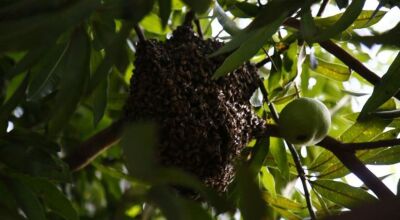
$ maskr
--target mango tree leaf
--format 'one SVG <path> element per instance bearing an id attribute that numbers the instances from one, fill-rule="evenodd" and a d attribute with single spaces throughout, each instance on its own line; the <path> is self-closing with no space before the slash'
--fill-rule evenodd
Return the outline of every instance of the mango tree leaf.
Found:
<path id="1" fill-rule="evenodd" d="M 289 165 L 285 147 L 281 139 L 275 138 L 271 138 L 270 151 L 278 167 L 281 174 L 281 177 L 287 180 L 289 177 Z"/>
<path id="2" fill-rule="evenodd" d="M 294 212 L 300 212 L 304 211 L 305 208 L 306 210 L 306 206 L 303 205 L 296 201 L 292 200 L 289 199 L 281 195 L 278 195 L 274 196 L 271 194 L 267 192 L 263 192 L 263 197 L 267 203 L 275 207 L 282 208 L 280 209 L 290 210 Z"/>
<path id="3" fill-rule="evenodd" d="M 400 117 L 400 110 L 390 110 L 386 111 L 377 111 L 372 113 L 372 115 L 383 118 L 391 119 Z"/>
<path id="4" fill-rule="evenodd" d="M 246 18 L 256 17 L 259 12 L 260 12 L 260 8 L 256 5 L 252 3 L 246 2 L 237 2 L 231 7 L 233 8 L 229 10 L 235 17 Z"/>
<path id="5" fill-rule="evenodd" d="M 255 175 L 256 174 L 258 173 L 263 165 L 265 159 L 268 153 L 269 149 L 269 138 L 264 137 L 259 139 L 258 139 L 252 150 L 252 156 L 249 162 L 250 170 L 251 168 Z"/>
<path id="6" fill-rule="evenodd" d="M 212 217 L 198 204 L 194 202 L 189 200 L 185 200 L 181 198 L 177 195 L 173 193 L 165 187 L 157 186 L 158 187 L 153 187 L 150 191 L 148 195 L 149 199 L 155 203 L 159 206 L 161 210 L 168 220 L 185 220 L 189 219 L 198 220 L 212 220 Z"/>
<path id="7" fill-rule="evenodd" d="M 386 13 L 385 11 L 378 11 L 374 17 L 373 15 L 374 11 L 372 10 L 363 10 L 354 21 L 347 29 L 348 30 L 364 28 L 371 26 L 379 22 L 383 17 Z M 322 18 L 317 18 L 315 19 L 315 23 L 318 27 L 323 28 L 332 25 L 340 19 L 340 17 L 344 14 L 342 13 L 339 14 Z"/>
<path id="8" fill-rule="evenodd" d="M 248 60 L 257 53 L 259 49 L 263 46 L 267 39 L 271 37 L 276 31 L 280 25 L 283 21 L 284 17 L 281 17 L 276 20 L 269 26 L 264 27 L 252 32 L 252 34 L 239 48 L 226 58 L 222 65 L 217 69 L 212 78 L 218 78 L 225 75 L 234 70 L 243 64 L 244 62 Z"/>
<path id="9" fill-rule="evenodd" d="M 376 35 L 372 36 L 368 36 L 356 37 L 354 39 L 359 41 L 369 46 L 376 44 L 391 45 L 393 46 L 400 47 L 400 41 L 398 41 L 396 37 L 399 36 L 400 36 L 400 23 L 399 23 L 392 29 L 381 34 Z"/>
<path id="10" fill-rule="evenodd" d="M 14 197 L 22 210 L 27 217 L 32 220 L 46 220 L 44 208 L 35 194 L 27 185 L 20 181 L 16 179 L 13 179 L 8 182 L 8 186 L 11 191 L 14 195 Z"/>
<path id="11" fill-rule="evenodd" d="M 363 7 L 365 3 L 365 0 L 360 0 L 356 1 L 352 1 L 348 8 L 346 10 L 337 22 L 336 22 L 332 25 L 321 32 L 313 39 L 315 42 L 319 42 L 327 40 L 330 38 L 334 37 L 338 34 L 343 32 L 344 31 L 353 24 L 353 23 L 358 17 L 361 12 Z"/>
<path id="12" fill-rule="evenodd" d="M 317 58 L 316 61 L 317 61 L 317 65 L 311 70 L 326 77 L 332 79 L 339 81 L 345 81 L 349 80 L 351 73 L 351 69 L 345 66 L 338 64 L 328 62 Z"/>
<path id="13" fill-rule="evenodd" d="M 312 16 L 310 6 L 311 8 L 311 3 L 310 1 L 306 1 L 306 2 L 302 8 L 301 12 L 300 29 L 300 34 L 301 32 L 303 38 L 307 41 L 309 41 L 315 36 L 317 32 L 317 28 L 314 20 Z"/>
<path id="14" fill-rule="evenodd" d="M 81 29 L 77 29 L 71 38 L 70 45 L 63 61 L 62 70 L 63 74 L 57 94 L 56 99 L 56 103 L 50 123 L 50 131 L 54 134 L 58 133 L 64 126 L 73 112 L 74 112 L 83 93 L 85 85 L 90 73 L 89 67 L 90 59 L 90 44 L 88 36 L 85 30 Z M 75 88 L 72 91 L 71 88 Z"/>
<path id="15" fill-rule="evenodd" d="M 59 215 L 63 217 L 67 220 L 78 220 L 78 213 L 74 208 L 71 203 L 59 189 L 55 185 L 51 183 L 46 179 L 34 178 L 27 176 L 20 176 L 18 179 L 23 182 L 28 186 L 42 199 L 46 206 Z"/>
<path id="16" fill-rule="evenodd" d="M 218 21 L 221 25 L 225 31 L 231 35 L 234 35 L 240 32 L 240 30 L 238 26 L 236 24 L 225 12 L 220 6 L 217 2 L 216 2 L 213 9 L 214 13 L 214 16 L 216 16 Z"/>
<path id="17" fill-rule="evenodd" d="M 382 78 L 380 82 L 374 88 L 374 90 L 371 96 L 367 101 L 363 107 L 358 118 L 360 120 L 366 119 L 367 116 L 388 100 L 399 91 L 400 85 L 400 74 L 398 74 L 400 71 L 400 54 L 399 52 L 396 58 L 391 65 L 386 73 Z"/>
<path id="18" fill-rule="evenodd" d="M 236 180 L 238 181 L 239 197 L 239 208 L 241 212 L 242 216 L 244 220 L 267 219 L 267 208 L 261 192 L 253 177 L 249 168 L 243 166 L 239 168 L 237 172 L 237 176 Z"/>
<path id="19" fill-rule="evenodd" d="M 159 10 L 159 16 L 161 19 L 162 28 L 165 29 L 165 28 L 168 23 L 169 18 L 171 13 L 172 7 L 172 0 L 158 0 Z"/>
<path id="20" fill-rule="evenodd" d="M 348 6 L 349 2 L 349 0 L 335 0 L 335 1 L 337 5 L 340 9 L 345 8 Z"/>
<path id="21" fill-rule="evenodd" d="M 88 0 L 84 1 L 76 1 L 59 10 L 54 10 L 36 15 L 19 18 L 15 20 L 4 21 L 0 22 L 0 30 L 2 30 L 0 36 L 0 49 L 5 50 L 17 50 L 35 47 L 45 45 L 50 41 L 50 42 L 57 38 L 62 32 L 81 21 L 89 17 L 91 14 L 100 4 L 100 0 Z"/>
<path id="22" fill-rule="evenodd" d="M 91 99 L 92 100 L 93 122 L 94 126 L 96 126 L 104 116 L 106 110 L 108 97 L 108 89 L 109 81 L 107 77 L 106 80 L 103 80 L 93 93 Z"/>
<path id="23" fill-rule="evenodd" d="M 26 96 L 26 92 L 29 80 L 29 78 L 30 74 L 26 74 L 25 78 L 24 79 L 13 94 L 0 108 L 0 128 L 5 127 L 2 125 L 5 125 L 13 110 L 20 104 L 21 100 L 24 101 Z M 4 132 L 0 130 L 0 134 Z"/>
<path id="24" fill-rule="evenodd" d="M 355 207 L 358 205 L 363 204 L 367 202 L 372 202 L 377 201 L 377 199 L 364 190 L 354 187 L 344 183 L 330 180 L 318 180 L 311 182 L 312 187 L 317 191 L 323 196 L 331 201 L 350 209 Z"/>
<path id="25" fill-rule="evenodd" d="M 198 13 L 204 13 L 208 10 L 210 5 L 211 5 L 212 1 L 213 0 L 182 0 L 183 2 L 189 6 L 195 11 Z"/>

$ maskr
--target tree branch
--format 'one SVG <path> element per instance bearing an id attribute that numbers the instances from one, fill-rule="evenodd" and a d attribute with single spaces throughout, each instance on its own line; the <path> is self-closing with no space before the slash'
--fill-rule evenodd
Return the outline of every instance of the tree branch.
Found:
<path id="1" fill-rule="evenodd" d="M 354 151 L 349 150 L 347 147 L 353 143 L 345 144 L 329 136 L 328 136 L 320 142 L 316 144 L 332 152 L 343 164 L 346 167 L 360 179 L 364 182 L 364 184 L 376 194 L 378 198 L 383 199 L 394 198 L 395 196 L 387 187 L 386 185 L 382 183 L 380 179 L 375 176 L 360 160 L 355 156 Z M 277 137 L 282 137 L 279 133 L 279 129 L 277 125 L 266 125 L 266 134 Z"/>
<path id="2" fill-rule="evenodd" d="M 72 171 L 77 171 L 83 168 L 87 165 L 98 156 L 98 155 L 111 146 L 120 139 L 125 123 L 122 119 L 113 123 L 108 127 L 101 131 L 79 145 L 74 152 L 68 155 L 63 159 L 69 166 Z"/>
<path id="3" fill-rule="evenodd" d="M 391 146 L 400 145 L 400 139 L 392 139 L 388 140 L 382 140 L 370 142 L 351 143 L 342 143 L 342 146 L 344 150 L 353 150 L 351 151 L 359 150 L 374 149 L 383 147 L 387 147 Z"/>
<path id="4" fill-rule="evenodd" d="M 323 0 L 323 2 L 321 4 L 319 9 L 317 13 L 317 17 L 320 17 L 324 11 L 329 1 L 330 0 Z"/>
<path id="5" fill-rule="evenodd" d="M 289 149 L 291 153 L 297 172 L 302 183 L 303 188 L 304 192 L 304 195 L 309 213 L 312 220 L 315 220 L 316 218 L 315 214 L 312 207 L 311 198 L 310 194 L 308 190 L 307 183 L 304 170 L 302 167 L 301 161 L 299 156 L 294 146 L 291 144 L 285 141 L 285 142 Z M 268 97 L 268 93 L 265 88 L 263 83 L 262 80 L 259 80 L 259 86 L 264 98 L 264 100 L 267 104 L 268 105 L 272 115 L 273 120 L 277 122 L 278 122 L 279 118 L 279 116 L 273 104 L 269 101 Z"/>

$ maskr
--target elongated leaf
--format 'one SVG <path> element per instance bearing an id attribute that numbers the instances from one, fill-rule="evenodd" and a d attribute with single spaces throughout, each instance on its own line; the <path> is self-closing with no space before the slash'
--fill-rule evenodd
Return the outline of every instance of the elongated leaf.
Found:
<path id="1" fill-rule="evenodd" d="M 231 35 L 234 35 L 241 31 L 240 30 L 238 26 L 236 24 L 225 12 L 219 5 L 217 2 L 216 2 L 214 6 L 214 16 L 216 16 L 219 22 L 225 31 Z"/>
<path id="2" fill-rule="evenodd" d="M 302 12 L 301 15 L 300 27 L 300 31 L 303 37 L 306 41 L 308 41 L 314 37 L 317 32 L 317 28 L 314 20 L 312 16 L 310 6 L 311 8 L 311 2 L 309 1 L 305 1 L 307 2 L 303 7 L 301 11 Z"/>
<path id="3" fill-rule="evenodd" d="M 27 53 L 8 73 L 9 76 L 20 73 L 24 71 L 25 71 L 32 66 L 41 59 L 43 58 L 42 55 L 49 51 L 49 47 L 47 46 L 45 47 L 41 47 L 30 50 Z M 49 44 L 50 45 L 51 45 L 50 41 Z"/>
<path id="4" fill-rule="evenodd" d="M 100 2 L 99 0 L 86 0 L 84 1 L 77 1 L 60 10 L 56 10 L 32 16 L 21 18 L 14 20 L 0 22 L 0 48 L 4 50 L 16 50 L 40 46 L 41 45 L 45 45 L 50 41 L 52 41 L 58 37 L 60 33 L 64 32 L 67 29 L 90 16 L 91 12 L 99 6 Z"/>
<path id="5" fill-rule="evenodd" d="M 225 75 L 234 70 L 244 63 L 246 61 L 256 54 L 266 41 L 269 38 L 274 34 L 284 19 L 284 16 L 276 20 L 269 26 L 264 27 L 257 30 L 247 39 L 247 41 L 242 44 L 238 49 L 225 59 L 223 63 L 216 71 L 213 76 L 213 78 L 218 78 Z"/>
<path id="6" fill-rule="evenodd" d="M 379 84 L 374 87 L 373 93 L 366 103 L 363 107 L 362 111 L 361 111 L 358 119 L 361 120 L 366 119 L 367 116 L 388 100 L 395 94 L 399 91 L 400 85 L 400 74 L 398 74 L 400 71 L 400 54 L 399 52 L 396 58 L 391 65 L 386 73 L 382 78 Z"/>
<path id="7" fill-rule="evenodd" d="M 54 91 L 58 84 L 62 75 L 60 71 L 61 66 L 65 55 L 69 48 L 69 44 L 59 44 L 61 45 L 56 45 L 49 51 L 50 52 L 43 57 L 42 62 L 33 71 L 33 78 L 29 86 L 28 95 L 28 100 L 37 100 L 49 94 Z"/>
<path id="8" fill-rule="evenodd" d="M 62 70 L 63 74 L 59 89 L 56 98 L 56 105 L 54 109 L 52 118 L 50 122 L 50 131 L 54 134 L 58 133 L 64 126 L 74 111 L 83 93 L 85 85 L 90 73 L 89 67 L 90 59 L 90 48 L 89 39 L 85 31 L 85 30 L 80 29 L 75 32 L 71 38 L 70 45 L 63 61 Z"/>
<path id="9" fill-rule="evenodd" d="M 230 12 L 236 17 L 245 18 L 256 17 L 260 10 L 260 8 L 256 5 L 254 3 L 244 2 L 236 2 L 233 8 L 233 5 L 231 10 L 230 8 Z"/>
<path id="10" fill-rule="evenodd" d="M 267 209 L 266 204 L 263 198 L 262 199 L 262 194 L 258 186 L 255 182 L 254 176 L 252 178 L 251 171 L 245 167 L 241 167 L 237 173 L 237 178 L 239 189 L 239 208 L 241 212 L 242 216 L 244 220 L 267 219 L 267 215 L 266 211 Z"/>
<path id="11" fill-rule="evenodd" d="M 33 191 L 26 185 L 22 182 L 14 179 L 10 181 L 9 187 L 10 189 L 13 193 L 17 202 L 23 211 L 26 216 L 31 220 L 46 220 L 44 209 L 42 205 Z"/>
<path id="12" fill-rule="evenodd" d="M 369 202 L 377 201 L 378 200 L 367 192 L 359 188 L 353 187 L 347 184 L 340 182 L 329 180 L 318 180 L 311 182 L 312 187 L 316 190 L 323 196 L 328 199 L 338 204 L 350 209 L 356 207 L 356 206 L 364 203 Z"/>
<path id="13" fill-rule="evenodd" d="M 159 16 L 161 19 L 161 23 L 164 30 L 165 28 L 168 23 L 169 17 L 171 13 L 172 7 L 172 0 L 158 0 L 159 10 Z"/>
<path id="14" fill-rule="evenodd" d="M 282 178 L 287 179 L 289 178 L 289 165 L 285 147 L 281 139 L 273 138 L 271 138 L 270 151 L 275 161 L 278 166 Z"/>
<path id="15" fill-rule="evenodd" d="M 391 119 L 400 117 L 400 110 L 390 110 L 388 111 L 377 111 L 373 113 L 374 116 L 378 116 L 378 117 Z"/>
<path id="16" fill-rule="evenodd" d="M 46 179 L 34 178 L 27 176 L 20 176 L 18 179 L 23 182 L 28 186 L 38 195 L 40 195 L 40 197 L 44 202 L 50 209 L 66 219 L 67 220 L 78 220 L 78 213 L 74 208 L 71 203 L 59 189 L 55 185 L 51 183 Z"/>
<path id="17" fill-rule="evenodd" d="M 165 187 L 154 187 L 149 191 L 149 196 L 150 200 L 155 202 L 161 209 L 163 213 L 167 218 L 169 220 L 185 220 L 189 219 L 198 220 L 212 220 L 213 218 L 198 204 L 192 201 L 183 199 L 173 193 Z"/>
<path id="18" fill-rule="evenodd" d="M 359 0 L 355 1 L 352 1 L 350 5 L 336 23 L 324 30 L 318 35 L 314 38 L 314 41 L 318 42 L 327 40 L 330 38 L 334 37 L 338 34 L 344 31 L 353 24 L 353 23 L 358 17 L 361 12 L 365 2 L 365 0 Z"/>
<path id="19" fill-rule="evenodd" d="M 94 116 L 93 121 L 95 127 L 100 121 L 103 117 L 105 113 L 107 105 L 108 93 L 108 88 L 109 80 L 107 79 L 102 81 L 100 85 L 97 87 L 93 93 L 92 99 L 93 115 Z"/>
<path id="20" fill-rule="evenodd" d="M 271 193 L 264 192 L 263 194 L 263 198 L 265 199 L 267 203 L 273 206 L 283 209 L 290 210 L 294 212 L 300 212 L 307 208 L 305 206 L 301 204 L 296 201 L 291 200 L 281 195 L 276 195 L 276 197 L 270 194 Z"/>
<path id="21" fill-rule="evenodd" d="M 365 28 L 373 25 L 379 22 L 383 17 L 386 13 L 385 11 L 378 11 L 374 17 L 373 15 L 374 11 L 372 10 L 363 10 L 356 19 L 346 30 Z M 340 19 L 340 17 L 344 14 L 342 13 L 328 17 L 322 18 L 316 18 L 315 20 L 315 24 L 319 27 L 323 28 L 332 25 Z"/>
<path id="22" fill-rule="evenodd" d="M 25 78 L 24 79 L 21 83 L 18 88 L 9 99 L 8 99 L 6 103 L 0 107 L 0 128 L 2 128 L 7 122 L 7 120 L 10 116 L 12 112 L 18 105 L 19 104 L 21 104 L 21 101 L 24 101 L 26 96 L 26 92 L 29 80 L 29 74 L 26 74 Z M 0 135 L 2 132 L 4 131 L 0 131 Z"/>
<path id="23" fill-rule="evenodd" d="M 312 69 L 313 71 L 322 75 L 328 78 L 333 79 L 339 81 L 347 81 L 350 77 L 351 73 L 351 69 L 345 66 L 333 63 L 330 63 L 321 59 L 316 58 L 317 64 L 314 69 L 313 67 Z"/>
<path id="24" fill-rule="evenodd" d="M 355 39 L 369 46 L 376 44 L 392 45 L 393 46 L 400 47 L 400 41 L 397 40 L 397 36 L 400 36 L 400 23 L 399 23 L 392 29 L 388 31 L 381 34 L 376 35 L 372 36 L 356 37 Z"/>
<path id="25" fill-rule="evenodd" d="M 253 174 L 257 174 L 260 170 L 268 153 L 269 149 L 269 138 L 260 138 L 256 143 L 252 151 L 252 156 L 250 160 L 250 164 L 249 165 L 252 170 L 255 173 Z"/>

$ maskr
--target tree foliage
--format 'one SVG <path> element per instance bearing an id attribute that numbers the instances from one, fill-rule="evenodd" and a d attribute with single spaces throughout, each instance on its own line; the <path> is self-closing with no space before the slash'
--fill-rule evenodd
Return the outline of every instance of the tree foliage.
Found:
<path id="1" fill-rule="evenodd" d="M 67 219 L 183 219 L 242 219 L 246 220 L 324 218 L 353 210 L 355 214 L 347 213 L 347 219 L 356 219 L 365 204 L 375 203 L 386 208 L 378 209 L 387 216 L 397 216 L 395 194 L 381 181 L 388 176 L 372 173 L 365 165 L 392 165 L 400 162 L 400 142 L 397 138 L 400 132 L 398 101 L 400 97 L 400 54 L 387 58 L 388 63 L 382 63 L 366 52 L 365 46 L 378 48 L 378 52 L 399 50 L 400 23 L 383 33 L 376 32 L 372 26 L 379 22 L 390 8 L 400 7 L 399 0 L 381 1 L 375 10 L 365 10 L 366 0 L 306 1 L 291 0 L 247 1 L 234 0 L 5 0 L 0 3 L 0 219 Z M 225 59 L 213 75 L 214 81 L 224 77 L 248 61 L 257 66 L 260 77 L 259 87 L 249 101 L 255 113 L 267 123 L 263 131 L 243 149 L 235 167 L 236 174 L 227 191 L 220 193 L 208 187 L 194 175 L 179 169 L 161 166 L 155 157 L 157 134 L 154 124 L 145 122 L 129 124 L 124 117 L 124 106 L 129 94 L 129 86 L 139 41 L 150 39 L 164 41 L 183 23 L 190 24 L 200 37 L 222 41 L 225 45 L 208 57 L 212 58 L 225 54 Z M 285 142 L 279 133 L 279 112 L 287 103 L 300 96 L 317 98 L 331 110 L 333 123 L 328 136 L 315 146 L 293 146 Z M 344 177 L 351 173 L 355 174 L 365 185 L 358 187 L 349 184 Z M 175 187 L 182 187 L 199 195 L 197 199 L 177 192 Z M 371 95 L 359 113 L 353 103 L 365 98 Z M 335 13 L 329 17 L 323 14 L 327 6 Z M 373 71 L 367 67 L 367 63 L 376 63 L 377 68 Z M 362 89 L 373 87 L 371 94 Z M 357 89 L 348 85 L 361 85 Z M 218 22 L 223 30 L 215 27 Z M 369 205 L 363 211 L 368 213 Z M 360 29 L 370 33 L 365 35 Z"/>

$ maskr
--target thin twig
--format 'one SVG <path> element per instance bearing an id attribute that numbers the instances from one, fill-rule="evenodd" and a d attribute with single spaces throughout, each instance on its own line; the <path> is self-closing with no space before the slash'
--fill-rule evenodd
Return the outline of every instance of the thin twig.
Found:
<path id="1" fill-rule="evenodd" d="M 350 68 L 356 72 L 370 83 L 375 86 L 380 82 L 381 78 L 376 74 L 365 66 L 361 62 L 346 51 L 340 47 L 330 40 L 326 40 L 328 41 L 318 42 L 320 46 L 336 57 L 340 60 Z M 284 23 L 284 25 L 297 29 L 301 28 L 300 27 L 300 22 L 299 20 L 292 18 L 288 18 Z M 399 101 L 400 99 L 400 92 L 398 92 L 395 96 Z"/>
<path id="2" fill-rule="evenodd" d="M 134 28 L 134 29 L 139 39 L 139 42 L 145 42 L 146 40 L 146 39 L 142 30 L 137 23 L 136 25 L 135 23 Z"/>
<path id="3" fill-rule="evenodd" d="M 330 0 L 323 0 L 323 2 L 322 2 L 320 7 L 317 13 L 317 17 L 320 17 L 324 11 L 329 1 Z"/>
<path id="4" fill-rule="evenodd" d="M 197 32 L 200 38 L 202 39 L 204 38 L 201 26 L 199 21 L 200 20 L 196 18 L 195 20 L 194 18 L 194 22 L 196 26 L 197 30 Z"/>
<path id="5" fill-rule="evenodd" d="M 365 183 L 364 184 L 376 194 L 378 198 L 383 199 L 394 198 L 395 196 L 386 185 L 382 183 L 380 179 L 373 174 L 363 163 L 359 160 L 351 149 L 346 149 L 349 144 L 345 144 L 329 136 L 328 136 L 320 142 L 316 144 L 332 152 L 343 164 L 347 168 L 361 180 Z M 278 126 L 276 125 L 267 125 L 265 133 L 271 136 L 277 137 L 281 137 Z"/>
<path id="6" fill-rule="evenodd" d="M 285 142 L 289 149 L 293 158 L 297 172 L 302 183 L 303 188 L 304 192 L 304 195 L 309 213 L 312 220 L 315 220 L 316 218 L 315 214 L 312 207 L 311 199 L 309 191 L 307 185 L 307 181 L 306 179 L 304 170 L 301 163 L 300 158 L 294 146 L 291 144 L 285 141 Z M 268 97 L 268 93 L 265 88 L 263 83 L 260 79 L 259 82 L 259 86 L 264 98 L 264 100 L 268 105 L 272 115 L 273 120 L 277 122 L 278 122 L 279 118 L 279 116 L 273 104 L 269 101 Z"/>
<path id="7" fill-rule="evenodd" d="M 192 10 L 191 10 L 188 12 L 187 13 L 184 20 L 183 25 L 190 26 L 192 26 L 192 21 L 194 20 L 195 16 L 195 12 Z"/>

